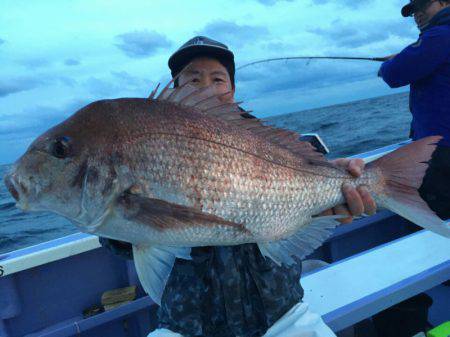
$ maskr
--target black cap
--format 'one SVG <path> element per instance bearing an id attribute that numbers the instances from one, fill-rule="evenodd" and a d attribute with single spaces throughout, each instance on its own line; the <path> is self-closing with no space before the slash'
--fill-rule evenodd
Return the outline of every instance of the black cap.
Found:
<path id="1" fill-rule="evenodd" d="M 224 44 L 204 36 L 197 36 L 184 43 L 169 59 L 168 64 L 173 76 L 177 75 L 190 61 L 196 57 L 206 56 L 217 59 L 227 69 L 234 88 L 234 80 L 235 70 L 234 55 L 230 49 Z"/>
<path id="2" fill-rule="evenodd" d="M 431 1 L 429 0 L 410 0 L 410 3 L 404 6 L 401 11 L 402 16 L 407 17 L 408 17 L 412 15 L 416 12 L 418 7 L 420 8 L 422 7 L 429 2 Z"/>

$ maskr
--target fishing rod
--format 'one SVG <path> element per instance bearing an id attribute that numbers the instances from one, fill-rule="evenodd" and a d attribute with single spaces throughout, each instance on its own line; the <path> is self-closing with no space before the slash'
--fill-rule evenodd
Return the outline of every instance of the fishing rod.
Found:
<path id="1" fill-rule="evenodd" d="M 237 68 L 237 70 L 239 70 L 247 67 L 253 65 L 267 62 L 287 60 L 293 60 L 304 59 L 308 60 L 319 59 L 342 60 L 360 60 L 367 61 L 382 62 L 386 61 L 390 58 L 388 57 L 377 57 L 373 58 L 363 57 L 348 57 L 328 56 L 299 56 L 295 57 L 288 57 L 272 58 L 260 60 L 245 64 Z"/>

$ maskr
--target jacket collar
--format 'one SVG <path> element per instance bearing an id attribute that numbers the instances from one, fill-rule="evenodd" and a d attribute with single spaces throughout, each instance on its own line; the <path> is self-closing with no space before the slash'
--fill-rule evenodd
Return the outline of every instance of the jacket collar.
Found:
<path id="1" fill-rule="evenodd" d="M 443 25 L 450 25 L 450 7 L 448 7 L 443 9 L 439 12 L 432 18 L 428 24 L 422 31 L 422 32 L 427 30 L 433 27 Z"/>

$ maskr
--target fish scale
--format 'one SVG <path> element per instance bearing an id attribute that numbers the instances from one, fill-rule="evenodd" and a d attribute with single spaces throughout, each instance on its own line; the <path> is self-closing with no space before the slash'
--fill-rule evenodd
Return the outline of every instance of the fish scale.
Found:
<path id="1" fill-rule="evenodd" d="M 156 185 L 167 185 L 178 191 L 184 191 L 170 202 L 179 203 L 182 199 L 189 206 L 202 206 L 202 210 L 207 213 L 212 213 L 230 221 L 243 224 L 254 234 L 253 239 L 258 240 L 281 235 L 277 233 L 289 233 L 298 228 L 298 224 L 307 223 L 311 216 L 320 212 L 342 198 L 340 191 L 342 180 L 336 179 L 329 181 L 317 181 L 317 176 L 306 176 L 287 168 L 280 172 L 280 168 L 272 163 L 258 159 L 258 166 L 265 175 L 265 180 L 251 179 L 254 174 L 255 161 L 251 156 L 236 149 L 222 146 L 200 139 L 184 138 L 180 135 L 175 137 L 171 136 L 160 136 L 154 145 L 150 142 L 142 148 L 159 148 L 159 151 L 154 153 L 152 166 L 147 177 Z M 185 243 L 205 244 L 201 241 L 197 242 L 188 229 L 184 235 Z M 230 243 L 226 236 L 232 234 L 227 231 L 222 235 L 216 230 L 214 234 L 219 242 Z M 155 198 L 168 200 L 166 192 L 149 191 Z M 281 223 L 277 219 L 284 218 L 291 214 L 289 223 Z M 190 156 L 191 166 L 187 166 L 183 159 Z M 197 175 L 192 179 L 192 167 L 196 168 Z M 242 236 L 242 244 L 250 239 L 246 236 Z M 264 195 L 265 203 L 261 204 L 260 195 Z M 163 147 L 158 146 L 162 143 L 167 144 Z M 174 242 L 170 241 L 162 243 L 170 244 Z M 164 240 L 160 235 L 157 240 Z M 168 156 L 163 153 L 174 154 Z M 360 183 L 365 181 L 355 181 Z"/>

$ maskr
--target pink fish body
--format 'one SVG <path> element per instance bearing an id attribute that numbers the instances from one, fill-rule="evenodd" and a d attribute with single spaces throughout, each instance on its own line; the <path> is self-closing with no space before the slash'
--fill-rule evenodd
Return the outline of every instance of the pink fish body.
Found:
<path id="1" fill-rule="evenodd" d="M 307 143 L 299 142 L 295 133 L 263 125 L 258 119 L 242 119 L 238 104 L 223 104 L 211 91 L 185 86 L 172 91 L 165 90 L 157 99 L 119 99 L 94 102 L 39 137 L 16 163 L 13 171 L 4 181 L 22 209 L 53 211 L 70 219 L 80 230 L 132 243 L 137 270 L 147 292 L 158 302 L 176 257 L 189 258 L 189 246 L 232 245 L 254 242 L 258 244 L 262 253 L 278 263 L 294 264 L 293 256 L 303 257 L 322 244 L 336 225 L 335 219 L 313 217 L 323 211 L 344 202 L 341 190 L 342 183 L 367 186 L 378 203 L 425 227 L 450 238 L 450 229 L 430 210 L 417 193 L 429 160 L 439 137 L 431 137 L 411 144 L 369 165 L 358 180 L 328 162 Z"/>

